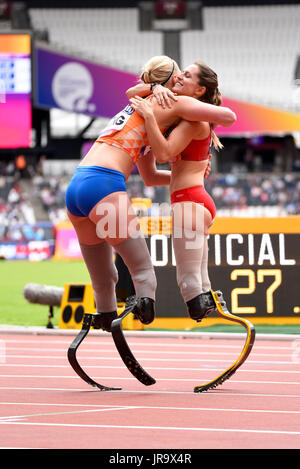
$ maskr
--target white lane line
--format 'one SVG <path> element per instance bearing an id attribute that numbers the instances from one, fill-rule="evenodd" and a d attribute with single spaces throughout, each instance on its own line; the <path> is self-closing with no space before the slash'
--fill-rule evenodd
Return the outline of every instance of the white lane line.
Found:
<path id="1" fill-rule="evenodd" d="M 21 378 L 19 379 L 29 378 L 31 379 L 36 378 L 37 380 L 42 379 L 78 379 L 77 375 L 68 376 L 56 375 L 23 375 L 1 374 L 0 378 Z M 300 385 L 300 382 L 294 382 L 272 381 L 263 381 L 251 380 L 247 381 L 245 380 L 241 380 L 231 379 L 230 382 L 235 383 L 269 384 Z M 207 382 L 211 378 L 195 377 L 193 378 L 159 378 L 158 377 L 159 381 L 189 382 L 193 382 L 201 380 Z M 100 379 L 111 380 L 126 380 L 135 381 L 136 378 L 129 376 L 125 377 L 105 376 L 93 376 L 93 379 L 100 380 Z"/>
<path id="2" fill-rule="evenodd" d="M 0 423 L 4 423 L 17 421 L 23 421 L 24 419 L 24 418 L 17 416 L 13 417 L 15 416 L 9 416 L 7 417 L 0 417 Z"/>
<path id="3" fill-rule="evenodd" d="M 46 355 L 48 356 L 40 355 L 14 355 L 6 354 L 6 358 L 37 359 L 66 360 L 66 356 L 60 356 Z M 140 360 L 147 361 L 162 362 L 166 362 L 170 363 L 171 361 L 182 362 L 186 362 L 187 358 L 182 358 L 174 357 L 173 359 L 169 357 L 167 358 L 147 357 L 143 356 L 138 358 Z M 188 358 L 189 362 L 202 362 L 209 363 L 207 362 L 219 363 L 223 362 L 228 363 L 229 359 L 225 360 L 220 359 L 198 358 Z M 85 356 L 81 359 L 88 360 L 98 360 L 100 359 L 104 361 L 120 361 L 120 357 L 116 355 L 111 357 L 95 357 Z M 299 366 L 299 363 L 295 361 L 268 361 L 267 364 L 282 365 Z M 261 360 L 254 360 L 250 357 L 249 361 L 252 364 L 264 364 L 265 362 Z M 232 359 L 237 358 L 235 355 Z"/>
<path id="4" fill-rule="evenodd" d="M 69 407 L 86 407 L 105 408 L 109 406 L 113 410 L 133 410 L 140 409 L 163 410 L 188 411 L 222 412 L 251 413 L 293 414 L 300 414 L 300 411 L 290 410 L 251 409 L 231 408 L 219 408 L 197 407 L 187 407 L 165 406 L 150 406 L 146 405 L 136 406 L 121 406 L 110 404 L 74 404 L 52 403 L 35 403 L 13 402 L 0 402 L 0 405 L 33 406 L 37 407 L 42 406 Z M 94 409 L 85 411 L 90 412 Z M 47 414 L 39 414 L 42 415 L 49 415 Z M 4 419 L 6 417 L 1 417 Z"/>
<path id="5" fill-rule="evenodd" d="M 202 344 L 203 339 L 200 339 L 199 342 L 190 343 L 186 343 L 187 339 L 182 340 L 177 339 L 177 343 L 148 342 L 149 338 L 145 337 L 145 341 L 141 342 L 136 342 L 132 339 L 129 339 L 131 344 L 137 346 L 161 347 L 164 349 L 170 347 L 174 347 L 178 346 L 185 348 L 185 347 L 202 348 L 220 348 L 223 350 L 224 348 L 231 349 L 236 349 L 240 347 L 240 345 L 232 344 L 225 344 L 219 343 L 219 340 L 213 344 L 212 343 Z M 71 344 L 72 340 L 68 341 L 56 340 L 55 341 L 47 340 L 43 338 L 43 339 L 39 341 L 31 340 L 21 340 L 3 339 L 8 343 L 23 343 L 27 344 L 29 343 L 36 344 L 38 349 L 39 347 L 40 349 L 41 343 L 69 345 Z M 272 350 L 276 352 L 279 350 L 290 350 L 290 346 L 275 345 L 273 341 L 269 346 L 263 346 L 256 342 L 254 346 L 255 350 L 261 349 L 262 350 Z M 94 345 L 98 346 L 101 345 L 112 346 L 111 340 L 107 339 L 107 341 L 99 340 L 92 340 L 88 337 L 85 342 L 86 346 Z M 291 337 L 291 338 L 291 342 L 298 339 Z M 208 340 L 211 342 L 212 338 Z M 242 340 L 240 344 L 243 344 Z"/>
<path id="6" fill-rule="evenodd" d="M 149 366 L 148 369 L 151 370 L 162 370 L 166 372 L 169 371 L 207 371 L 209 368 L 209 371 L 216 371 L 220 372 L 220 368 L 205 367 L 205 365 L 200 368 L 180 367 L 172 367 L 168 366 L 167 368 L 163 367 L 159 367 Z M 51 365 L 45 364 L 43 365 L 39 364 L 35 364 L 17 363 L 19 364 L 11 363 L 1 364 L 1 367 L 13 367 L 22 368 L 26 367 L 33 368 L 66 368 L 70 369 L 70 365 L 56 365 L 58 364 Z M 249 369 L 244 367 L 248 365 L 245 363 L 242 368 L 238 368 L 238 373 L 244 372 L 249 373 L 274 373 L 299 374 L 300 371 L 286 370 L 269 370 Z M 105 365 L 93 365 L 87 364 L 89 369 L 118 369 L 126 370 L 125 366 Z"/>
<path id="7" fill-rule="evenodd" d="M 202 432 L 200 431 L 209 432 L 217 432 L 246 433 L 270 434 L 287 435 L 300 435 L 300 431 L 271 430 L 266 429 L 264 430 L 255 430 L 236 428 L 232 429 L 226 428 L 214 428 L 192 427 L 181 427 L 147 426 L 104 425 L 92 424 L 69 424 L 47 423 L 19 422 L 0 422 L 0 424 L 5 425 L 14 425 L 37 426 L 59 427 L 88 428 L 94 428 L 98 429 L 101 428 L 105 429 L 136 430 L 146 430 L 177 431 L 185 431 L 192 432 L 190 431 Z"/>
<path id="8" fill-rule="evenodd" d="M 226 357 L 236 357 L 233 353 L 221 351 L 217 352 L 218 351 L 207 350 L 209 351 L 197 350 L 198 351 L 193 350 L 187 351 L 183 350 L 177 351 L 163 350 L 142 350 L 136 349 L 137 353 L 156 354 L 160 354 L 162 353 L 166 354 L 183 355 L 192 355 L 196 353 L 201 353 L 201 355 L 220 355 Z M 81 349 L 81 355 L 83 356 L 91 354 L 106 353 L 111 353 L 116 350 L 112 348 L 108 349 L 109 348 L 102 349 Z M 41 352 L 41 348 L 21 347 L 8 347 L 6 351 L 30 351 L 28 352 L 36 351 Z M 252 350 L 251 357 L 271 357 L 278 356 L 283 357 L 283 353 L 258 353 Z M 45 348 L 43 347 L 42 351 L 47 352 L 66 353 L 66 349 L 50 348 Z M 290 357 L 291 351 L 292 353 L 292 348 L 289 348 L 290 354 L 288 353 L 284 354 L 285 357 Z M 240 350 L 243 350 L 241 345 Z"/>
<path id="9" fill-rule="evenodd" d="M 73 414 L 88 413 L 103 412 L 112 411 L 127 410 L 131 410 L 139 407 L 131 407 L 123 406 L 119 407 L 111 406 L 107 406 L 107 408 L 96 409 L 78 410 L 68 411 L 58 412 L 54 412 L 31 414 L 22 415 L 16 416 L 0 417 L 0 423 L 5 422 L 9 420 L 15 421 L 16 420 L 22 419 L 23 420 L 27 418 L 33 417 L 46 416 L 53 416 L 60 415 Z"/>
<path id="10" fill-rule="evenodd" d="M 296 395 L 286 394 L 277 394 L 243 393 L 227 392 L 221 389 L 214 391 L 210 391 L 202 393 L 194 393 L 190 391 L 180 391 L 158 390 L 132 390 L 110 391 L 109 392 L 110 395 L 115 395 L 119 393 L 124 394 L 130 393 L 143 394 L 180 394 L 188 395 L 192 398 L 198 398 L 205 395 L 215 394 L 219 396 L 252 397 L 273 397 L 282 399 L 283 398 L 300 398 L 300 394 Z M 78 392 L 104 392 L 97 389 L 91 387 L 85 388 L 51 388 L 29 387 L 0 387 L 0 391 L 3 390 L 11 390 L 22 391 L 26 390 L 35 391 L 53 391 L 73 393 Z"/>

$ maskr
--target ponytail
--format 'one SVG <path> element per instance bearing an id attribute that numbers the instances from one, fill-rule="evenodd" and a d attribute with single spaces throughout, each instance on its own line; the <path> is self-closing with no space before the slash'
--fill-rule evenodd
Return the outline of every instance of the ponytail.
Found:
<path id="1" fill-rule="evenodd" d="M 206 87 L 206 92 L 201 96 L 200 100 L 204 102 L 218 106 L 222 105 L 222 95 L 218 88 L 218 78 L 216 73 L 212 69 L 202 62 L 195 62 L 199 69 L 199 85 Z M 212 139 L 215 150 L 223 149 L 223 146 L 213 129 L 213 124 L 210 124 L 212 131 Z"/>
<path id="2" fill-rule="evenodd" d="M 212 139 L 215 150 L 219 151 L 219 150 L 224 148 L 223 144 L 222 144 L 217 136 L 213 130 L 212 132 Z M 212 104 L 219 106 L 222 104 L 222 96 L 218 88 L 218 86 L 215 90 Z"/>
<path id="3" fill-rule="evenodd" d="M 219 150 L 224 148 L 223 144 L 222 144 L 217 136 L 213 130 L 212 132 L 212 139 L 215 150 L 219 151 Z"/>

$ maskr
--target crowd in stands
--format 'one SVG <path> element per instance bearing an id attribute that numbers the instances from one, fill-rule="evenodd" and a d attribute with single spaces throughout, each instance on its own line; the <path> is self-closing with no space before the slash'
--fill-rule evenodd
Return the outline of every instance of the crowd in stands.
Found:
<path id="1" fill-rule="evenodd" d="M 247 216 L 256 213 L 262 216 L 277 216 L 300 215 L 300 172 L 292 172 L 284 174 L 269 173 L 254 173 L 245 175 L 229 173 L 223 174 L 212 172 L 205 184 L 207 190 L 213 198 L 220 216 L 238 214 Z M 55 223 L 66 220 L 65 207 L 65 193 L 70 177 L 66 175 L 58 177 L 47 177 L 37 174 L 33 179 L 34 194 L 41 200 L 44 208 L 48 214 L 49 220 Z M 169 201 L 168 187 L 146 187 L 138 175 L 134 175 L 128 179 L 127 187 L 130 198 L 150 198 L 153 202 L 153 206 L 149 213 L 155 215 L 159 204 L 164 204 L 164 215 L 166 215 L 165 203 Z"/>
<path id="2" fill-rule="evenodd" d="M 52 176 L 46 177 L 42 174 L 37 173 L 32 179 L 33 185 L 33 194 L 36 199 L 39 199 L 45 211 L 48 215 L 49 220 L 54 224 L 56 224 L 66 219 L 65 202 L 65 192 L 70 179 L 71 178 L 64 175 L 57 178 Z"/>
<path id="3" fill-rule="evenodd" d="M 296 173 L 278 174 L 254 173 L 246 175 L 229 173 L 223 174 L 218 173 L 216 174 L 212 173 L 205 182 L 206 189 L 213 198 L 216 205 L 218 216 L 277 216 L 300 215 L 300 172 Z M 141 183 L 134 182 L 132 191 L 129 184 L 129 193 L 136 197 L 149 197 L 156 202 L 148 214 L 157 215 L 157 207 L 159 203 L 165 202 L 169 199 L 164 199 L 158 200 L 158 196 L 157 188 L 147 188 Z M 162 188 L 159 188 L 160 194 L 158 195 L 163 195 Z"/>
<path id="4" fill-rule="evenodd" d="M 14 242 L 32 239 L 38 240 L 43 238 L 43 230 L 39 228 L 33 229 L 29 227 L 40 221 L 36 215 L 33 202 L 38 202 L 44 211 L 44 219 L 56 224 L 67 220 L 65 209 L 65 192 L 71 176 L 63 173 L 59 177 L 44 175 L 41 162 L 35 167 L 27 168 L 26 173 L 19 170 L 16 160 L 7 162 L 0 161 L 0 242 L 10 241 Z M 254 173 L 240 174 L 233 171 L 223 174 L 212 172 L 205 182 L 206 189 L 214 199 L 218 216 L 277 216 L 300 215 L 300 168 L 296 171 L 285 173 Z M 157 215 L 158 204 L 163 204 L 164 208 L 163 215 L 167 215 L 165 206 L 169 201 L 168 188 L 162 187 L 145 187 L 138 174 L 133 174 L 127 183 L 128 193 L 131 198 L 150 198 L 154 202 L 148 214 Z M 21 181 L 30 180 L 30 196 L 26 191 Z"/>
<path id="5" fill-rule="evenodd" d="M 38 225 L 39 220 L 36 215 L 33 200 L 39 200 L 44 208 L 45 214 L 43 221 L 48 220 L 54 224 L 65 219 L 64 198 L 65 188 L 62 179 L 58 180 L 51 178 L 43 177 L 40 165 L 35 166 L 20 163 L 20 159 L 16 158 L 17 159 L 7 162 L 0 161 L 0 242 L 24 242 L 32 240 L 39 241 L 44 239 L 46 232 L 44 228 Z M 29 195 L 28 186 L 24 186 L 24 181 L 28 181 L 31 188 Z"/>
<path id="6" fill-rule="evenodd" d="M 227 210 L 235 210 L 239 209 L 241 213 L 249 214 L 249 207 L 253 208 L 258 207 L 264 208 L 265 216 L 269 216 L 266 212 L 272 208 L 271 213 L 279 215 L 300 215 L 300 173 L 288 173 L 283 175 L 269 174 L 253 174 L 245 176 L 230 174 L 219 175 L 212 174 L 206 181 L 206 188 L 213 198 L 215 202 L 217 209 L 223 213 Z"/>
<path id="7" fill-rule="evenodd" d="M 28 239 L 28 234 L 24 233 L 20 226 L 24 224 L 32 225 L 36 223 L 36 220 L 33 208 L 28 199 L 28 195 L 22 188 L 19 182 L 20 175 L 16 169 L 15 162 L 4 163 L 0 161 L 0 241 L 22 241 Z"/>
<path id="8" fill-rule="evenodd" d="M 37 230 L 34 234 L 30 227 L 36 223 L 36 219 L 32 205 L 27 201 L 27 196 L 18 184 L 16 184 L 9 188 L 6 200 L 0 197 L 0 242 L 11 241 L 18 242 L 35 239 L 41 239 L 41 233 Z M 1 189 L 3 189 L 3 177 L 0 175 L 0 181 Z M 4 190 L 6 190 L 6 186 L 4 186 Z"/>

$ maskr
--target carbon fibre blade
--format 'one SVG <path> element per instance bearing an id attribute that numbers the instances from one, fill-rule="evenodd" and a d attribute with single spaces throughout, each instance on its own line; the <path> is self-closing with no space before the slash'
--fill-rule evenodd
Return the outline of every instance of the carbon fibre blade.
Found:
<path id="1" fill-rule="evenodd" d="M 68 350 L 67 356 L 70 364 L 79 377 L 92 386 L 96 387 L 102 391 L 107 391 L 120 390 L 123 388 L 117 387 L 109 387 L 102 385 L 98 383 L 88 376 L 79 364 L 76 355 L 77 350 L 79 346 L 82 342 L 88 333 L 90 329 L 93 314 L 85 314 L 83 320 L 82 328 L 78 335 L 74 339 Z"/>
<path id="2" fill-rule="evenodd" d="M 111 330 L 113 339 L 121 358 L 126 366 L 133 376 L 143 384 L 147 386 L 154 384 L 157 381 L 147 373 L 139 363 L 131 351 L 124 336 L 122 328 L 122 320 L 129 314 L 133 314 L 132 311 L 136 303 L 134 300 L 129 302 L 125 307 L 124 312 L 116 319 L 112 323 Z"/>
<path id="3" fill-rule="evenodd" d="M 241 325 L 246 329 L 247 333 L 246 339 L 242 351 L 236 361 L 228 368 L 216 378 L 202 385 L 194 386 L 194 392 L 199 393 L 211 389 L 215 388 L 231 377 L 236 371 L 245 361 L 249 355 L 252 349 L 255 339 L 255 329 L 252 323 L 249 321 L 231 314 L 228 310 L 225 302 L 223 298 L 223 294 L 220 292 L 214 292 L 211 290 L 212 297 L 216 305 L 216 309 L 220 316 L 229 321 L 237 323 Z"/>

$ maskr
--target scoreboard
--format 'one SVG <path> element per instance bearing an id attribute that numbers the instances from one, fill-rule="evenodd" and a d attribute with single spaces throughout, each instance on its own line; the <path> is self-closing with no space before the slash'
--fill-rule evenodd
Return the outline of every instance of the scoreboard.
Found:
<path id="1" fill-rule="evenodd" d="M 300 319 L 300 291 L 298 286 L 300 275 L 300 217 L 287 217 L 285 218 L 217 218 L 211 230 L 208 241 L 209 251 L 209 274 L 213 290 L 221 290 L 228 307 L 232 314 L 241 315 L 254 318 L 276 318 L 280 317 Z M 146 238 L 158 281 L 157 294 L 157 317 L 179 317 L 186 316 L 186 307 L 182 299 L 176 280 L 176 263 L 170 233 L 167 228 L 162 229 L 162 220 Z M 147 231 L 142 221 L 143 232 Z"/>
<path id="2" fill-rule="evenodd" d="M 4 149 L 8 148 L 29 147 L 31 143 L 32 119 L 32 113 L 31 94 L 32 88 L 31 65 L 31 36 L 28 34 L 18 34 L 8 33 L 6 34 L 0 34 L 0 148 Z"/>

